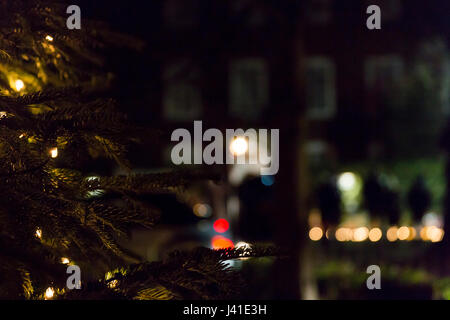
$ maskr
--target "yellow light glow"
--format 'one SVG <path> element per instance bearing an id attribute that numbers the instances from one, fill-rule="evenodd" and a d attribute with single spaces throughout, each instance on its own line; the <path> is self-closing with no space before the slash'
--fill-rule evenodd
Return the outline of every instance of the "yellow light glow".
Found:
<path id="1" fill-rule="evenodd" d="M 15 87 L 16 91 L 21 91 L 25 86 L 23 81 L 19 79 L 15 81 Z"/>
<path id="2" fill-rule="evenodd" d="M 26 135 L 24 133 L 20 135 L 19 138 L 21 139 Z"/>
<path id="3" fill-rule="evenodd" d="M 358 227 L 360 228 L 356 228 L 353 232 L 353 241 L 358 242 L 365 241 L 369 235 L 369 231 L 368 228 L 364 227 Z"/>
<path id="4" fill-rule="evenodd" d="M 403 241 L 404 240 L 408 239 L 408 238 L 410 235 L 410 229 L 406 226 L 401 226 L 397 231 L 397 235 L 398 239 Z"/>
<path id="5" fill-rule="evenodd" d="M 48 41 L 51 42 L 54 40 L 52 36 L 48 35 L 44 38 Z"/>
<path id="6" fill-rule="evenodd" d="M 397 234 L 398 228 L 395 226 L 393 226 L 389 228 L 386 233 L 386 238 L 387 236 L 388 241 L 393 242 L 397 240 L 398 238 Z"/>
<path id="7" fill-rule="evenodd" d="M 40 239 L 42 236 L 42 230 L 38 228 L 35 233 L 35 236 Z"/>
<path id="8" fill-rule="evenodd" d="M 353 189 L 356 183 L 356 179 L 355 174 L 354 174 L 350 172 L 345 172 L 340 175 L 338 179 L 338 185 L 341 190 L 346 191 Z"/>
<path id="9" fill-rule="evenodd" d="M 336 240 L 341 241 L 339 242 L 345 241 L 349 241 L 353 239 L 353 230 L 349 228 L 341 227 L 336 230 L 335 235 Z"/>
<path id="10" fill-rule="evenodd" d="M 407 237 L 407 241 L 411 241 L 415 239 L 417 235 L 417 232 L 415 228 L 413 227 L 409 227 L 409 229 L 410 233 L 408 239 Z"/>
<path id="11" fill-rule="evenodd" d="M 195 215 L 202 218 L 206 218 L 210 216 L 211 216 L 211 209 L 209 205 L 201 203 L 198 203 L 193 206 L 193 211 Z"/>
<path id="12" fill-rule="evenodd" d="M 114 279 L 116 280 L 113 280 L 108 283 L 108 287 L 111 288 L 115 288 L 118 284 L 118 280 Z"/>
<path id="13" fill-rule="evenodd" d="M 323 236 L 323 231 L 322 229 L 318 227 L 313 227 L 315 228 L 311 228 L 311 230 L 309 232 L 309 236 L 312 241 L 316 241 L 320 240 Z"/>
<path id="14" fill-rule="evenodd" d="M 0 119 L 8 117 L 7 116 L 7 112 L 3 111 L 0 111 Z"/>
<path id="15" fill-rule="evenodd" d="M 55 147 L 55 148 L 50 149 L 50 154 L 52 158 L 56 158 L 58 155 L 58 148 Z"/>
<path id="16" fill-rule="evenodd" d="M 427 238 L 432 242 L 438 242 L 442 240 L 444 235 L 444 231 L 441 229 L 435 226 L 432 226 L 427 228 L 426 233 Z"/>
<path id="17" fill-rule="evenodd" d="M 64 264 L 69 264 L 70 262 L 70 260 L 68 258 L 64 257 L 62 258 L 61 259 L 61 263 Z"/>
<path id="18" fill-rule="evenodd" d="M 230 151 L 233 155 L 238 156 L 242 155 L 246 153 L 248 149 L 248 145 L 247 140 L 243 137 L 237 137 L 231 142 L 230 147 Z"/>
<path id="19" fill-rule="evenodd" d="M 382 233 L 381 229 L 376 227 L 377 228 L 372 228 L 369 233 L 369 240 L 373 242 L 375 242 L 379 241 L 382 237 Z"/>
<path id="20" fill-rule="evenodd" d="M 45 298 L 46 300 L 51 299 L 54 297 L 54 289 L 51 287 L 49 287 L 45 292 Z"/>

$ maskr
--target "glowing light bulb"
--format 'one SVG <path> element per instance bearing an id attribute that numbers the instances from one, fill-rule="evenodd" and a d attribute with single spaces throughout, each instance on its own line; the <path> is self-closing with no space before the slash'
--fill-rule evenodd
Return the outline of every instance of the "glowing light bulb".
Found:
<path id="1" fill-rule="evenodd" d="M 373 242 L 375 242 L 379 241 L 382 237 L 382 232 L 380 228 L 372 228 L 369 233 L 369 240 Z"/>
<path id="2" fill-rule="evenodd" d="M 7 112 L 3 111 L 0 111 L 0 119 L 8 117 L 7 116 Z"/>
<path id="3" fill-rule="evenodd" d="M 70 260 L 68 258 L 64 257 L 62 258 L 61 259 L 61 263 L 64 264 L 69 264 L 70 262 Z"/>
<path id="4" fill-rule="evenodd" d="M 45 299 L 48 300 L 53 298 L 54 296 L 54 289 L 51 287 L 50 287 L 46 289 L 45 294 Z"/>
<path id="5" fill-rule="evenodd" d="M 58 148 L 55 147 L 55 148 L 50 149 L 50 152 L 51 158 L 56 158 L 58 155 Z"/>
<path id="6" fill-rule="evenodd" d="M 23 81 L 19 79 L 15 81 L 15 87 L 16 91 L 21 91 L 25 86 Z"/>
<path id="7" fill-rule="evenodd" d="M 44 38 L 48 41 L 51 42 L 54 40 L 52 36 L 48 35 Z"/>
<path id="8" fill-rule="evenodd" d="M 238 156 L 242 155 L 246 153 L 248 149 L 248 145 L 247 140 L 243 137 L 237 137 L 231 142 L 230 147 L 230 151 L 233 155 Z"/>
<path id="9" fill-rule="evenodd" d="M 35 233 L 35 236 L 40 239 L 42 236 L 42 230 L 38 228 Z"/>
<path id="10" fill-rule="evenodd" d="M 313 227 L 309 232 L 309 236 L 312 241 L 316 241 L 320 240 L 323 236 L 323 230 L 321 228 L 317 227 Z"/>

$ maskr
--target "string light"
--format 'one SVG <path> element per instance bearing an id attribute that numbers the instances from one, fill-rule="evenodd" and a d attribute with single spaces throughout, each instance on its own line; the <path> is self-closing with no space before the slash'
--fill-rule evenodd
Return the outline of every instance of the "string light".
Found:
<path id="1" fill-rule="evenodd" d="M 54 40 L 52 36 L 48 35 L 44 38 L 48 41 L 51 42 Z"/>
<path id="2" fill-rule="evenodd" d="M 404 240 L 408 239 L 408 238 L 410 235 L 410 229 L 406 226 L 401 226 L 397 231 L 397 235 L 398 239 L 403 241 Z"/>
<path id="3" fill-rule="evenodd" d="M 360 242 L 364 241 L 368 238 L 369 234 L 369 229 L 366 227 L 359 227 L 361 228 L 356 228 L 353 232 L 353 238 L 352 240 L 356 242 Z"/>
<path id="4" fill-rule="evenodd" d="M 50 154 L 52 158 L 56 158 L 58 155 L 58 148 L 56 147 L 51 149 L 50 150 Z"/>
<path id="5" fill-rule="evenodd" d="M 64 264 L 69 264 L 70 262 L 70 260 L 68 258 L 64 257 L 62 258 L 61 259 L 61 263 Z"/>
<path id="6" fill-rule="evenodd" d="M 386 238 L 387 236 L 388 241 L 393 242 L 397 240 L 398 238 L 397 234 L 398 230 L 399 229 L 395 226 L 393 226 L 389 228 L 386 233 Z"/>
<path id="7" fill-rule="evenodd" d="M 42 230 L 38 228 L 37 229 L 35 233 L 35 236 L 40 239 L 42 238 Z"/>
<path id="8" fill-rule="evenodd" d="M 15 87 L 16 91 L 21 91 L 25 86 L 23 81 L 19 79 L 15 81 Z"/>
<path id="9" fill-rule="evenodd" d="M 372 228 L 369 233 L 369 240 L 373 242 L 375 242 L 379 241 L 382 237 L 382 232 L 380 228 Z"/>
<path id="10" fill-rule="evenodd" d="M 319 227 L 313 227 L 309 232 L 309 236 L 312 241 L 316 241 L 320 240 L 323 236 L 323 230 Z"/>
<path id="11" fill-rule="evenodd" d="M 53 298 L 54 297 L 54 293 L 55 293 L 53 288 L 51 287 L 49 287 L 45 292 L 45 300 L 48 300 Z"/>

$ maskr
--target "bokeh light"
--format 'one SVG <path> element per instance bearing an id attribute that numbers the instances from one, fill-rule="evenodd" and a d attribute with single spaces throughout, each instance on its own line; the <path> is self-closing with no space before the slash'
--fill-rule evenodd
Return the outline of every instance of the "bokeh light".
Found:
<path id="1" fill-rule="evenodd" d="M 369 232 L 369 240 L 373 242 L 375 242 L 379 241 L 382 237 L 382 232 L 380 228 L 376 227 L 374 228 L 372 228 Z"/>
<path id="2" fill-rule="evenodd" d="M 51 287 L 50 287 L 46 289 L 45 294 L 45 299 L 48 300 L 53 298 L 54 296 L 54 292 L 55 292 L 53 288 Z"/>
<path id="3" fill-rule="evenodd" d="M 212 211 L 211 207 L 207 204 L 202 203 L 198 203 L 193 206 L 193 211 L 195 215 L 202 218 L 206 218 L 211 216 L 212 212 Z"/>
<path id="4" fill-rule="evenodd" d="M 223 219 L 219 219 L 215 221 L 213 225 L 214 230 L 219 233 L 223 233 L 227 231 L 229 228 L 229 224 L 227 220 Z"/>
<path id="5" fill-rule="evenodd" d="M 355 186 L 356 182 L 356 178 L 354 174 L 350 172 L 345 172 L 340 175 L 338 179 L 338 185 L 341 190 L 346 191 L 350 190 Z"/>
<path id="6" fill-rule="evenodd" d="M 316 241 L 320 240 L 323 236 L 323 230 L 321 228 L 317 227 L 312 227 L 309 232 L 309 236 L 312 241 Z"/>
<path id="7" fill-rule="evenodd" d="M 392 226 L 387 230 L 386 235 L 388 241 L 393 242 L 397 240 L 398 238 L 397 231 L 398 233 L 398 228 L 396 226 Z"/>
<path id="8" fill-rule="evenodd" d="M 23 81 L 19 79 L 15 81 L 15 87 L 16 91 L 21 91 L 25 86 Z"/>
<path id="9" fill-rule="evenodd" d="M 218 249 L 233 248 L 234 246 L 233 242 L 229 239 L 225 237 L 218 235 L 212 238 L 211 244 L 212 248 L 217 250 Z"/>
<path id="10" fill-rule="evenodd" d="M 358 242 L 364 241 L 368 238 L 369 234 L 369 229 L 366 227 L 358 227 L 360 228 L 356 228 L 353 232 L 353 241 Z"/>
<path id="11" fill-rule="evenodd" d="M 230 151 L 233 155 L 238 156 L 242 155 L 246 153 L 248 149 L 248 144 L 247 140 L 243 137 L 237 137 L 231 142 L 230 147 Z"/>
<path id="12" fill-rule="evenodd" d="M 397 238 L 402 241 L 408 239 L 410 235 L 410 229 L 406 226 L 401 226 L 397 231 Z"/>

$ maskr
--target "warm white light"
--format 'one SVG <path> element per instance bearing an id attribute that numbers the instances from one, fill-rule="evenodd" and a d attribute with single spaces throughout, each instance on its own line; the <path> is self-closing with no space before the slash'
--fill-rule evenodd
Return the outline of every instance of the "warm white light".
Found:
<path id="1" fill-rule="evenodd" d="M 54 295 L 54 289 L 51 287 L 49 287 L 45 292 L 45 297 L 46 301 L 48 299 L 52 299 Z"/>
<path id="2" fill-rule="evenodd" d="M 410 229 L 406 226 L 401 226 L 397 231 L 397 236 L 399 240 L 405 240 L 409 238 L 410 234 Z"/>
<path id="3" fill-rule="evenodd" d="M 353 232 L 353 238 L 352 240 L 356 242 L 360 242 L 366 240 L 369 235 L 369 231 L 368 228 L 364 227 L 359 227 L 361 228 L 356 228 Z"/>
<path id="4" fill-rule="evenodd" d="M 375 242 L 379 241 L 382 237 L 382 233 L 381 229 L 376 227 L 377 228 L 372 228 L 369 233 L 369 240 L 373 242 Z"/>
<path id="5" fill-rule="evenodd" d="M 47 41 L 52 42 L 53 41 L 53 37 L 49 35 L 48 34 L 45 38 Z"/>
<path id="6" fill-rule="evenodd" d="M 38 228 L 35 233 L 35 236 L 40 239 L 42 236 L 42 230 Z"/>
<path id="7" fill-rule="evenodd" d="M 193 206 L 193 211 L 195 215 L 202 218 L 206 218 L 210 216 L 211 216 L 211 211 L 212 211 L 210 206 L 206 204 L 200 203 L 198 203 Z"/>
<path id="8" fill-rule="evenodd" d="M 398 228 L 395 226 L 393 226 L 389 228 L 386 233 L 386 238 L 387 236 L 388 241 L 393 242 L 397 240 L 398 238 L 397 234 Z"/>
<path id="9" fill-rule="evenodd" d="M 64 264 L 69 264 L 70 262 L 70 260 L 68 258 L 64 257 L 62 258 L 61 259 L 61 263 Z"/>
<path id="10" fill-rule="evenodd" d="M 7 116 L 7 112 L 3 111 L 0 111 L 0 119 L 8 117 Z"/>
<path id="11" fill-rule="evenodd" d="M 56 158 L 58 155 L 58 148 L 54 147 L 56 148 L 52 148 L 50 151 L 50 154 L 52 158 Z"/>
<path id="12" fill-rule="evenodd" d="M 15 81 L 15 85 L 16 91 L 21 91 L 24 87 L 25 86 L 23 81 L 19 79 Z"/>
<path id="13" fill-rule="evenodd" d="M 444 235 L 444 231 L 441 229 L 435 226 L 430 226 L 432 227 L 427 228 L 426 233 L 427 238 L 431 241 L 434 242 L 438 242 L 442 240 Z"/>
<path id="14" fill-rule="evenodd" d="M 323 235 L 323 231 L 322 229 L 318 227 L 313 227 L 315 228 L 311 228 L 311 230 L 309 232 L 309 236 L 312 241 L 317 241 L 321 239 Z"/>
<path id="15" fill-rule="evenodd" d="M 353 189 L 356 183 L 356 178 L 354 174 L 350 172 L 345 172 L 340 175 L 338 179 L 338 185 L 341 190 L 346 191 Z"/>
<path id="16" fill-rule="evenodd" d="M 350 228 L 341 227 L 336 230 L 335 235 L 336 240 L 341 241 L 339 242 L 345 241 L 349 241 L 353 239 L 353 230 Z"/>
<path id="17" fill-rule="evenodd" d="M 243 137 L 237 137 L 231 142 L 230 146 L 230 150 L 233 155 L 238 156 L 242 155 L 246 153 L 248 149 L 248 145 L 247 140 Z"/>

